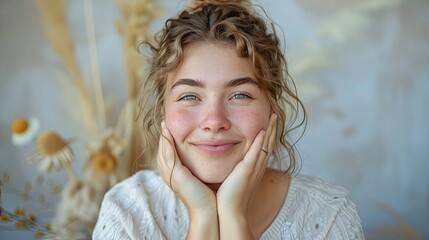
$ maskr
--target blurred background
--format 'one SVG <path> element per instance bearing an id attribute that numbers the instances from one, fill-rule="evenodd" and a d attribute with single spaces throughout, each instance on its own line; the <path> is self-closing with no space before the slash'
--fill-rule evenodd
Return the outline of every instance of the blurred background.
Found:
<path id="1" fill-rule="evenodd" d="M 429 98 L 427 94 L 429 89 L 429 0 L 328 0 L 322 1 L 300 0 L 260 0 L 268 15 L 278 26 L 285 38 L 284 47 L 291 71 L 307 109 L 309 117 L 308 127 L 298 146 L 302 166 L 301 173 L 317 176 L 348 189 L 361 217 L 367 239 L 429 239 Z M 67 173 L 61 172 L 41 173 L 37 166 L 28 164 L 26 157 L 38 149 L 34 142 L 21 147 L 11 142 L 11 122 L 18 117 L 39 119 L 41 130 L 53 129 L 67 139 L 75 137 L 87 140 L 75 84 L 71 81 L 66 68 L 46 38 L 41 13 L 33 0 L 0 0 L 0 174 L 3 178 L 1 195 L 3 208 L 12 211 L 22 209 L 47 222 L 55 215 L 56 207 L 61 198 L 61 190 L 68 181 Z M 126 63 L 124 57 L 124 38 L 118 33 L 115 22 L 124 18 L 116 0 L 93 0 L 93 17 L 98 56 L 98 64 L 103 94 L 107 126 L 115 125 L 127 99 Z M 90 83 L 92 63 L 90 57 L 84 1 L 66 1 L 66 16 L 80 70 L 91 94 L 94 87 Z M 157 32 L 168 18 L 188 3 L 187 1 L 156 1 L 158 15 L 149 29 L 153 33 Z M 0 230 L 0 239 L 31 239 L 35 233 L 18 226 L 6 225 L 12 220 L 2 219 Z M 70 145 L 77 158 L 71 166 L 78 177 L 85 164 L 85 141 L 77 141 Z"/>

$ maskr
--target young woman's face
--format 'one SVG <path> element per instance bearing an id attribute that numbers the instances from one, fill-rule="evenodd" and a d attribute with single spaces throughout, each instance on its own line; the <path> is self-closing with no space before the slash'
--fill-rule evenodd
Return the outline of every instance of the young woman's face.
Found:
<path id="1" fill-rule="evenodd" d="M 259 88 L 249 60 L 244 58 L 239 58 L 234 47 L 230 45 L 218 45 L 210 43 L 197 43 L 188 48 L 184 63 L 178 70 L 170 74 L 168 80 L 165 104 L 165 122 L 174 139 L 174 143 L 179 157 L 182 162 L 197 178 L 206 183 L 222 183 L 238 162 L 242 160 L 257 134 L 262 129 L 267 128 L 271 111 L 269 103 L 265 95 Z"/>

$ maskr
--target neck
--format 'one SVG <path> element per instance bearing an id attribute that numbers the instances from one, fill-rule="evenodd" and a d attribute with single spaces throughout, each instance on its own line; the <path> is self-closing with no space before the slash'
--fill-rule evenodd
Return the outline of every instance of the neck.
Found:
<path id="1" fill-rule="evenodd" d="M 249 219 L 249 223 L 252 229 L 254 236 L 261 236 L 266 229 L 271 225 L 281 208 L 286 198 L 289 186 L 290 176 L 279 170 L 267 169 L 255 192 L 250 204 L 248 212 Z"/>

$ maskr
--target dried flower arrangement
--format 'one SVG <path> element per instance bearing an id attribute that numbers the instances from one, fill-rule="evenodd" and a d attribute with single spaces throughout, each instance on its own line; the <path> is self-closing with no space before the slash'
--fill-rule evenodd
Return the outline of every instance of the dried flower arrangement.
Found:
<path id="1" fill-rule="evenodd" d="M 85 130 L 92 140 L 85 143 L 86 158 L 82 174 L 76 174 L 71 167 L 75 157 L 71 145 L 77 138 L 65 139 L 56 131 L 46 130 L 39 133 L 40 124 L 36 118 L 17 118 L 11 124 L 12 142 L 17 145 L 24 145 L 34 140 L 37 144 L 38 151 L 28 157 L 29 163 L 39 163 L 41 171 L 45 174 L 53 170 L 66 171 L 69 179 L 62 191 L 61 199 L 56 209 L 52 224 L 41 224 L 34 215 L 27 214 L 24 209 L 18 208 L 13 212 L 7 211 L 1 202 L 1 187 L 9 180 L 8 175 L 4 176 L 0 185 L 0 221 L 7 223 L 15 223 L 16 228 L 34 232 L 34 236 L 52 239 L 91 239 L 92 230 L 97 220 L 100 204 L 105 192 L 116 183 L 130 175 L 135 161 L 147 158 L 139 154 L 141 150 L 139 137 L 142 130 L 136 119 L 138 108 L 137 94 L 143 72 L 144 60 L 137 50 L 137 43 L 143 41 L 152 42 L 152 35 L 149 31 L 149 27 L 158 15 L 159 11 L 155 0 L 116 0 L 122 11 L 124 19 L 115 23 L 116 28 L 123 37 L 128 89 L 127 100 L 119 116 L 116 126 L 112 127 L 107 126 L 100 78 L 98 72 L 97 50 L 93 19 L 92 0 L 84 1 L 85 12 L 92 71 L 91 79 L 95 94 L 90 94 L 80 71 L 74 51 L 74 47 L 70 31 L 66 19 L 66 0 L 34 0 L 42 15 L 47 40 L 65 65 L 79 92 L 79 98 Z M 95 98 L 95 107 L 91 102 Z"/>

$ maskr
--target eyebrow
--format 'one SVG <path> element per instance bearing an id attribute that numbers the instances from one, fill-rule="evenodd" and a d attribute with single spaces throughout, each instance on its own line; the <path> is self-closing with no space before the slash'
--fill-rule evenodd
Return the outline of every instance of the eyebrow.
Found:
<path id="1" fill-rule="evenodd" d="M 171 88 L 172 89 L 178 86 L 183 85 L 188 85 L 188 86 L 204 88 L 205 86 L 206 85 L 202 82 L 201 81 L 192 79 L 184 78 L 185 79 L 180 79 L 173 84 Z"/>
<path id="2" fill-rule="evenodd" d="M 250 77 L 242 77 L 240 78 L 233 79 L 227 82 L 224 87 L 229 88 L 239 86 L 245 84 L 253 84 L 258 86 L 257 81 Z M 201 82 L 202 81 L 186 78 L 182 79 L 180 79 L 173 84 L 171 88 L 172 89 L 176 87 L 181 85 L 185 85 L 194 87 L 198 87 L 203 88 L 206 86 L 205 83 Z"/>
<path id="3" fill-rule="evenodd" d="M 258 86 L 257 81 L 250 77 L 240 77 L 242 78 L 231 79 L 233 80 L 229 81 L 225 84 L 225 88 L 235 87 L 238 86 L 246 84 L 253 84 Z"/>

